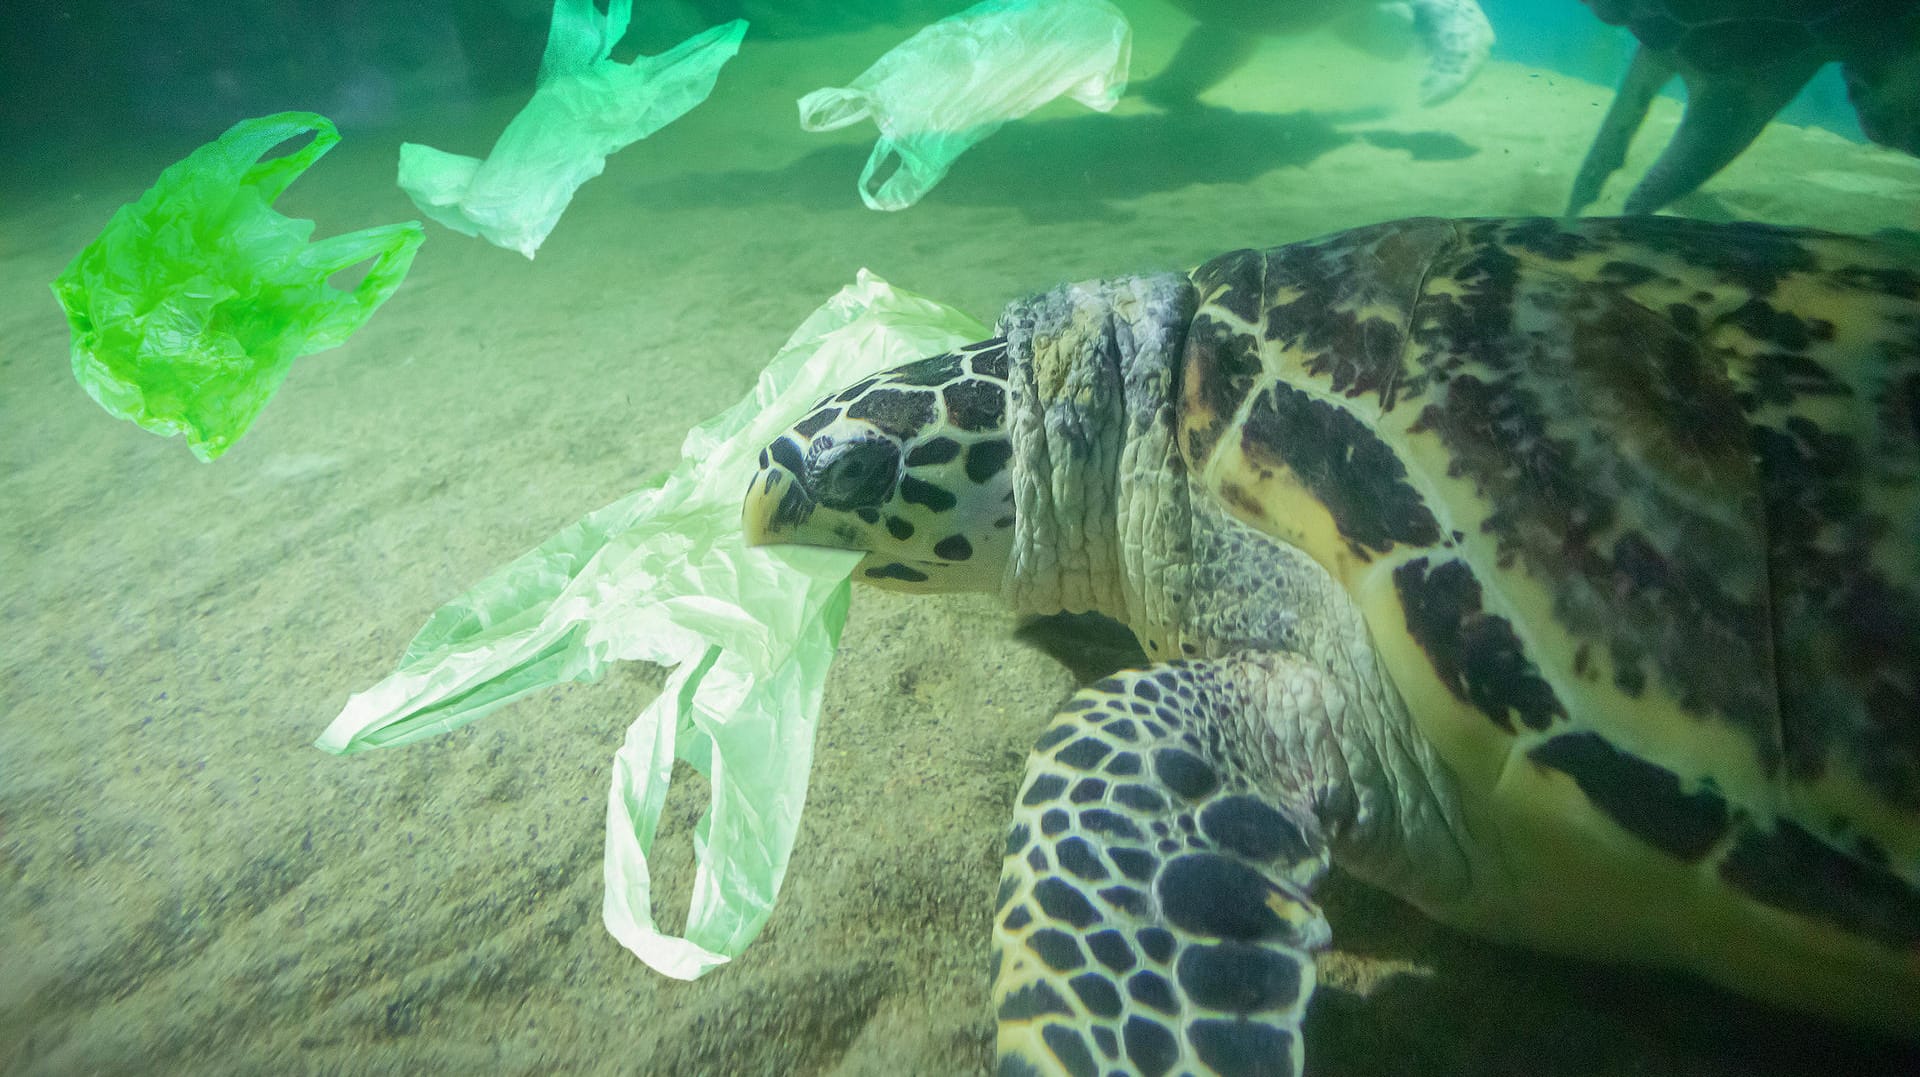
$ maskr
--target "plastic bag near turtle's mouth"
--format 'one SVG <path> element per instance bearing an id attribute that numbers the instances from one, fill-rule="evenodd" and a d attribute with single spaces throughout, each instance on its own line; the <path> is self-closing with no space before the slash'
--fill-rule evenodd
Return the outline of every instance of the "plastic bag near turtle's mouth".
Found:
<path id="1" fill-rule="evenodd" d="M 740 494 L 761 449 L 827 394 L 863 377 L 985 336 L 985 328 L 951 308 L 895 289 L 862 269 L 855 284 L 844 289 L 802 323 L 741 402 L 688 432 L 675 470 L 573 524 L 435 612 L 392 675 L 350 699 L 316 745 L 339 754 L 405 743 L 457 728 L 529 693 L 563 682 L 597 680 L 615 661 L 638 660 L 674 667 L 660 696 L 635 719 L 614 759 L 605 845 L 603 923 L 622 944 L 661 973 L 689 980 L 741 953 L 766 922 L 783 881 L 805 798 L 825 679 L 844 621 L 858 552 L 791 546 L 748 548 L 741 524 Z M 711 804 L 693 833 L 696 873 L 683 936 L 667 935 L 652 920 L 649 857 L 676 758 L 709 777 Z"/>

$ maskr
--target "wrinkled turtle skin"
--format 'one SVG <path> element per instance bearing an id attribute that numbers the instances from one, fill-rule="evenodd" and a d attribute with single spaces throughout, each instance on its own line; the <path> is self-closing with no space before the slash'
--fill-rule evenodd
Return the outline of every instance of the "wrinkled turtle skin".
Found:
<path id="1" fill-rule="evenodd" d="M 1068 285 L 1009 306 L 990 339 L 868 378 L 821 402 L 764 453 L 743 507 L 749 540 L 864 550 L 855 578 L 894 590 L 995 592 L 1020 614 L 1096 611 L 1129 627 L 1148 661 L 1076 693 L 1040 735 L 1016 797 L 993 930 L 1002 1073 L 1301 1073 L 1301 1023 L 1331 929 L 1314 897 L 1330 863 L 1471 934 L 1583 957 L 1678 969 L 1764 1001 L 1920 1041 L 1920 246 L 1811 231 L 1645 218 L 1394 221 L 1273 249 L 1234 251 L 1193 270 Z"/>
<path id="2" fill-rule="evenodd" d="M 1827 62 L 1839 62 L 1864 133 L 1874 142 L 1920 156 L 1920 5 L 1910 0 L 1584 0 L 1604 23 L 1630 28 L 1640 45 L 1577 177 L 1566 212 L 1572 216 L 1597 200 L 1608 177 L 1619 169 L 1655 94 L 1676 74 L 1686 83 L 1687 103 L 1682 122 L 1665 151 L 1624 203 L 1627 213 L 1651 213 L 1694 191 L 1746 149 L 1768 123 Z"/>
<path id="3" fill-rule="evenodd" d="M 1201 95 L 1248 62 L 1263 37 L 1293 34 L 1330 26 L 1362 48 L 1379 52 L 1388 23 L 1407 20 L 1426 53 L 1428 63 L 1419 88 L 1422 104 L 1437 105 L 1460 93 L 1484 63 L 1494 42 L 1494 31 L 1477 0 L 1172 0 L 1173 4 L 1198 22 L 1164 70 L 1138 89 L 1143 97 L 1162 108 L 1177 109 L 1196 106 Z"/>

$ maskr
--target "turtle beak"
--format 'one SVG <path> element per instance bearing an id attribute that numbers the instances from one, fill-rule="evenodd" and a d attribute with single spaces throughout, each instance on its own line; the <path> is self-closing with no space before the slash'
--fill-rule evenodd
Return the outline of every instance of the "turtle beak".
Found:
<path id="1" fill-rule="evenodd" d="M 794 529 L 812 514 L 815 506 L 795 477 L 785 469 L 776 465 L 763 470 L 754 477 L 743 504 L 742 523 L 746 545 L 758 546 L 792 542 Z"/>

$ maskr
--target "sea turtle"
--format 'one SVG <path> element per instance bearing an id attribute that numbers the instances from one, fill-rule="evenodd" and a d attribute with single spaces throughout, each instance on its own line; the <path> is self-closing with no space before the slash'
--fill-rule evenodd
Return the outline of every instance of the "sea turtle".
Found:
<path id="1" fill-rule="evenodd" d="M 996 592 L 1022 613 L 1098 610 L 1130 627 L 1150 661 L 1079 691 L 1039 737 L 1018 790 L 993 929 L 1002 1073 L 1300 1073 L 1300 1023 L 1330 931 L 1312 895 L 1330 861 L 1467 932 L 1593 958 L 1677 967 L 1760 999 L 1920 1037 L 1920 246 L 1758 225 L 1648 218 L 1394 221 L 1264 251 L 1240 249 L 1192 270 L 1067 285 L 1009 306 L 991 339 L 865 379 L 824 401 L 766 449 L 743 505 L 749 540 L 867 550 L 855 577 L 894 590 Z"/>
<path id="2" fill-rule="evenodd" d="M 1839 62 L 1864 133 L 1876 143 L 1920 155 L 1920 5 L 1910 0 L 1584 0 L 1605 23 L 1629 27 L 1640 44 L 1577 176 L 1566 212 L 1572 216 L 1596 200 L 1607 178 L 1620 167 L 1655 94 L 1677 73 L 1687 88 L 1687 105 L 1672 141 L 1627 198 L 1626 213 L 1652 213 L 1697 189 L 1748 147 L 1768 123 L 1827 62 Z"/>
<path id="3" fill-rule="evenodd" d="M 1165 69 L 1138 89 L 1143 98 L 1166 109 L 1193 106 L 1201 94 L 1226 78 L 1252 56 L 1260 37 L 1301 32 L 1330 24 L 1364 47 L 1374 49 L 1388 23 L 1409 23 L 1430 57 L 1419 91 L 1423 104 L 1433 105 L 1447 100 L 1464 88 L 1485 61 L 1494 40 L 1493 28 L 1476 0 L 1173 0 L 1174 4 L 1198 21 Z"/>

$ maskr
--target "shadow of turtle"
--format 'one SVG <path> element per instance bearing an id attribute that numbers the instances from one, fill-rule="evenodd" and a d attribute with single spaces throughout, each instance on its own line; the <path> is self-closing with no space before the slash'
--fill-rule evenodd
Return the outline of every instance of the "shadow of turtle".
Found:
<path id="1" fill-rule="evenodd" d="M 1593 1077 L 1686 1073 L 1692 1077 L 1884 1077 L 1920 1073 L 1920 1044 L 1902 1043 L 1748 1000 L 1681 974 L 1583 962 L 1472 938 L 1429 920 L 1396 899 L 1336 872 L 1322 893 L 1337 945 L 1358 966 L 1389 970 L 1361 994 L 1330 982 L 1316 994 L 1304 1028 L 1313 1077 L 1371 1077 L 1402 1073 L 1421 1077 L 1579 1074 Z"/>
<path id="2" fill-rule="evenodd" d="M 1460 160 L 1476 155 L 1478 148 L 1451 133 L 1435 131 L 1415 131 L 1369 130 L 1360 133 L 1360 138 L 1379 149 L 1404 151 L 1414 160 L 1419 162 Z"/>
<path id="3" fill-rule="evenodd" d="M 1035 222 L 1112 218 L 1115 203 L 1203 184 L 1249 184 L 1276 170 L 1307 167 L 1326 153 L 1365 137 L 1376 143 L 1387 134 L 1348 132 L 1343 125 L 1377 118 L 1370 114 L 1262 113 L 1207 108 L 1178 112 L 1117 116 L 1097 114 L 1011 123 L 958 158 L 948 175 L 921 200 L 928 205 L 1016 207 Z M 635 186 L 636 194 L 652 205 L 669 208 L 748 203 L 785 203 L 816 212 L 863 209 L 856 186 L 872 142 L 825 145 L 778 169 L 691 173 Z M 1415 135 L 1405 135 L 1404 145 L 1418 160 L 1436 145 Z M 1459 147 L 1446 145 L 1439 156 L 1459 153 Z"/>

